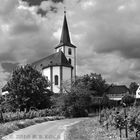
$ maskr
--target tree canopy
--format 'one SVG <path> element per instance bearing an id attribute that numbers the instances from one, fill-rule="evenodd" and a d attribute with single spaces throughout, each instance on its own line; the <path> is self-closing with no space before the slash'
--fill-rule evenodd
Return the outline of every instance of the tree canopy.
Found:
<path id="1" fill-rule="evenodd" d="M 31 106 L 39 109 L 50 107 L 51 104 L 50 97 L 52 93 L 46 88 L 49 87 L 49 83 L 45 77 L 39 72 L 35 69 L 29 65 L 24 65 L 26 66 L 19 66 L 14 70 L 10 79 L 7 83 L 6 89 L 7 89 L 9 93 L 6 98 L 7 102 L 5 102 L 14 108 L 12 109 L 18 109 L 22 110 L 25 109 L 29 110 Z"/>
<path id="2" fill-rule="evenodd" d="M 131 82 L 130 86 L 129 84 L 129 89 L 131 94 L 136 95 L 136 90 L 138 89 L 139 85 L 135 82 Z"/>
<path id="3" fill-rule="evenodd" d="M 91 73 L 89 76 L 88 74 L 83 76 L 81 79 L 82 81 L 93 94 L 95 96 L 103 96 L 106 89 L 107 89 L 108 85 L 105 80 L 105 79 L 102 78 L 101 74 Z"/>
<path id="4" fill-rule="evenodd" d="M 57 98 L 57 101 L 55 101 L 57 105 L 56 105 L 65 116 L 70 117 L 80 117 L 87 116 L 88 113 L 86 112 L 90 111 L 90 107 L 93 106 L 94 100 L 98 102 L 97 98 L 95 98 L 95 96 L 100 97 L 103 96 L 102 105 L 106 105 L 107 104 L 106 101 L 110 100 L 105 96 L 104 96 L 103 97 L 104 93 L 108 85 L 107 85 L 105 80 L 103 79 L 102 79 L 101 75 L 95 73 L 91 73 L 89 76 L 88 74 L 83 76 L 77 77 L 75 81 L 73 81 L 70 87 L 68 83 L 65 87 L 64 85 L 65 93 L 61 94 L 59 98 Z"/>

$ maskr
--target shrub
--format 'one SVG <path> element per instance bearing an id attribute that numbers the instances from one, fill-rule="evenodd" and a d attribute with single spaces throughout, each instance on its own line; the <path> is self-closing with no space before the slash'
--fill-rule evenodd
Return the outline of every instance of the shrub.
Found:
<path id="1" fill-rule="evenodd" d="M 134 103 L 135 99 L 132 95 L 125 95 L 122 99 L 122 103 L 124 103 L 128 106 L 129 106 Z"/>
<path id="2" fill-rule="evenodd" d="M 20 111 L 22 112 L 13 112 L 3 113 L 3 116 L 4 122 L 8 122 L 17 120 L 28 119 L 32 119 L 38 117 L 54 116 L 58 115 L 57 116 L 61 113 L 55 108 L 51 109 L 46 109 L 40 110 L 34 111 L 36 110 L 31 110 L 28 112 Z"/>

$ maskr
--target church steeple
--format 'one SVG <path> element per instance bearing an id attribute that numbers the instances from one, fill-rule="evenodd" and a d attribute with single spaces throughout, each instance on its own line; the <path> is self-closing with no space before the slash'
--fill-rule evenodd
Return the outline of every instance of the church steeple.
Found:
<path id="1" fill-rule="evenodd" d="M 69 35 L 69 30 L 67 22 L 66 14 L 66 10 L 64 10 L 64 17 L 62 29 L 61 35 L 60 42 L 55 48 L 56 49 L 62 46 L 69 46 L 75 48 L 77 47 L 72 44 L 71 45 L 70 33 Z"/>
<path id="2" fill-rule="evenodd" d="M 60 41 L 60 43 L 69 44 L 71 44 L 69 32 L 67 21 L 66 15 L 66 11 L 64 9 L 64 18 L 62 30 Z"/>
<path id="3" fill-rule="evenodd" d="M 69 63 L 73 68 L 71 74 L 72 72 L 72 78 L 75 79 L 76 75 L 76 46 L 71 43 L 71 41 L 69 31 L 67 20 L 66 15 L 66 10 L 64 10 L 64 17 L 62 29 L 60 40 L 59 44 L 55 47 L 55 51 L 57 52 L 62 51 L 66 57 L 69 62 Z"/>

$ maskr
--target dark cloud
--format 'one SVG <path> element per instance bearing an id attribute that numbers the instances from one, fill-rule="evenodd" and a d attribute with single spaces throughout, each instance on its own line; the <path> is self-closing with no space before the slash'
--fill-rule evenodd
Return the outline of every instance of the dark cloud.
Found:
<path id="1" fill-rule="evenodd" d="M 14 0 L 14 2 L 7 0 L 3 0 L 3 4 L 0 9 L 0 50 L 0 63 L 3 65 L 0 68 L 0 78 L 5 79 L 10 74 L 5 71 L 10 71 L 10 66 L 12 69 L 14 65 L 18 63 L 30 63 L 54 53 L 54 49 L 55 45 L 59 42 L 63 20 L 64 3 L 67 9 L 67 18 L 71 35 L 71 39 L 73 44 L 77 46 L 77 68 L 78 75 L 92 72 L 101 73 L 105 79 L 109 82 L 125 84 L 129 84 L 131 80 L 139 82 L 140 60 L 140 54 L 139 56 L 140 48 L 140 43 L 139 39 L 140 33 L 140 20 L 139 16 L 140 10 L 140 0 L 129 0 L 131 1 L 121 0 L 114 1 L 108 0 L 65 0 L 62 4 L 62 0 L 57 1 L 27 0 L 22 0 L 29 3 L 29 5 L 26 3 L 21 3 L 18 7 L 18 0 Z"/>
<path id="2" fill-rule="evenodd" d="M 37 26 L 35 23 L 26 24 L 28 23 L 21 22 L 23 23 L 20 22 L 18 23 L 16 23 L 13 27 L 11 31 L 11 35 L 18 35 L 23 34 L 27 34 L 31 33 L 29 34 L 33 33 L 31 34 L 38 32 L 39 30 L 38 24 Z"/>
<path id="3" fill-rule="evenodd" d="M 43 10 L 42 8 L 38 8 L 37 13 L 38 14 L 39 14 L 43 17 L 45 17 L 49 11 L 51 11 L 55 13 L 57 13 L 57 8 L 52 6 L 51 5 L 50 10 Z"/>
<path id="4" fill-rule="evenodd" d="M 36 6 L 40 5 L 43 1 L 50 1 L 48 0 L 21 0 L 28 3 L 30 7 L 31 6 Z M 63 0 L 52 0 L 53 2 L 58 3 L 59 2 L 63 2 Z"/>
<path id="5" fill-rule="evenodd" d="M 17 67 L 18 63 L 14 63 L 6 62 L 1 64 L 3 65 L 2 66 L 5 71 L 11 73 L 13 70 L 14 69 Z"/>

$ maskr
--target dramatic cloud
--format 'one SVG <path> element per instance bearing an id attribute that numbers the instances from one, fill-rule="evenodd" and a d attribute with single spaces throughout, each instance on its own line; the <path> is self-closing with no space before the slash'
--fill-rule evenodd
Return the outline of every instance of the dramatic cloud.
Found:
<path id="1" fill-rule="evenodd" d="M 100 73 L 109 83 L 128 84 L 132 81 L 140 82 L 140 38 L 140 4 L 139 0 L 119 0 L 115 1 L 107 0 L 58 0 L 60 1 L 52 0 L 41 1 L 31 0 L 33 1 L 25 0 L 21 1 L 15 0 L 2 0 L 0 10 L 0 50 L 0 77 L 1 81 L 6 81 L 10 74 L 10 72 L 18 63 L 23 64 L 33 62 L 54 52 L 54 48 L 59 42 L 63 20 L 63 11 L 65 6 L 67 10 L 67 17 L 73 44 L 77 46 L 77 69 L 78 75 L 81 75 L 93 72 Z"/>

